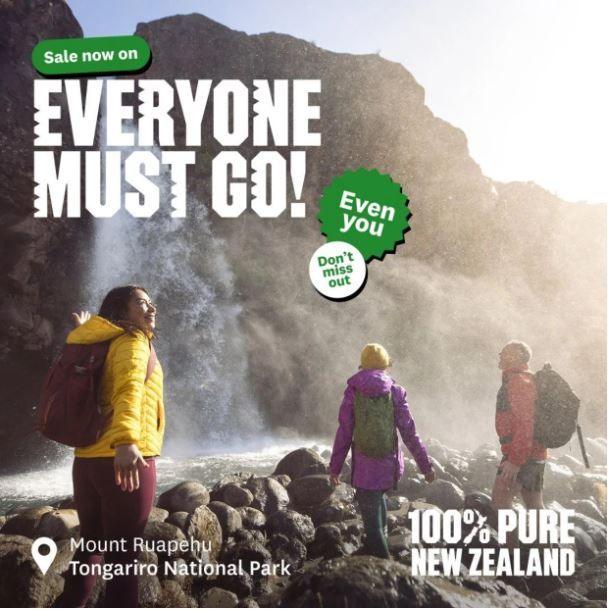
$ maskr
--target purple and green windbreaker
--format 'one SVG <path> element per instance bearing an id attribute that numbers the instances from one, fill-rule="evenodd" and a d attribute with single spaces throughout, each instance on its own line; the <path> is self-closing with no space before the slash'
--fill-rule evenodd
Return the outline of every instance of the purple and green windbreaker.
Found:
<path id="1" fill-rule="evenodd" d="M 348 380 L 339 414 L 339 426 L 335 437 L 329 469 L 331 475 L 339 475 L 353 440 L 355 417 L 354 404 L 356 391 L 370 397 L 374 397 L 391 392 L 395 409 L 395 422 L 404 443 L 423 474 L 431 473 L 432 467 L 425 447 L 417 433 L 414 421 L 410 413 L 406 399 L 406 390 L 397 384 L 384 370 L 362 369 Z M 404 458 L 398 442 L 395 454 L 379 458 L 370 457 L 358 452 L 356 446 L 353 447 L 352 466 L 352 486 L 368 490 L 389 490 L 404 473 Z"/>

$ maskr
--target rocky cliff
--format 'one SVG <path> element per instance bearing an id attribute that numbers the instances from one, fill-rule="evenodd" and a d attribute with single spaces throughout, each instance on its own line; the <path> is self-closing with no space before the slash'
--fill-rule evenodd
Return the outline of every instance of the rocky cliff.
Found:
<path id="1" fill-rule="evenodd" d="M 493 401 L 498 382 L 496 359 L 502 343 L 516 337 L 531 343 L 537 365 L 548 359 L 567 376 L 583 400 L 583 422 L 598 429 L 605 419 L 605 206 L 566 203 L 532 183 L 496 183 L 486 177 L 469 154 L 465 133 L 434 115 L 425 104 L 424 90 L 404 67 L 375 55 L 356 56 L 329 52 L 290 36 L 275 33 L 247 36 L 196 13 L 139 24 L 136 32 L 150 42 L 154 59 L 144 78 L 278 79 L 311 78 L 322 80 L 320 132 L 323 146 L 309 150 L 303 199 L 308 203 L 306 219 L 261 220 L 249 212 L 237 219 L 222 219 L 209 212 L 210 229 L 234 279 L 234 288 L 217 306 L 239 306 L 238 324 L 248 365 L 243 371 L 250 398 L 271 430 L 330 435 L 346 378 L 357 370 L 359 349 L 368 341 L 383 342 L 394 357 L 394 376 L 406 387 L 421 432 L 454 442 L 454 428 L 468 423 L 457 439 L 462 445 L 491 433 Z M 81 35 L 81 30 L 64 2 L 1 2 L 3 102 L 7 110 L 0 118 L 0 135 L 6 159 L 2 167 L 2 258 L 5 299 L 1 325 L 3 463 L 12 466 L 29 424 L 29 414 L 51 351 L 63 340 L 67 315 L 78 302 L 94 243 L 88 221 L 33 220 L 32 205 L 32 68 L 28 56 L 38 39 Z M 308 258 L 323 241 L 316 218 L 318 196 L 336 174 L 361 166 L 380 169 L 402 184 L 411 201 L 411 230 L 396 255 L 370 263 L 368 284 L 362 294 L 348 303 L 328 303 L 313 290 L 308 279 Z M 195 270 L 188 296 L 169 286 L 156 296 L 164 306 L 165 322 L 160 354 L 167 373 L 167 391 L 174 399 L 168 415 L 175 421 L 182 416 L 184 441 L 201 442 L 210 431 L 205 423 L 207 409 L 224 407 L 176 389 L 192 373 L 192 360 L 204 360 L 219 378 L 231 364 L 217 364 L 212 353 L 227 349 L 227 337 L 210 334 L 194 345 L 191 333 L 173 321 L 208 285 L 210 234 L 191 231 L 169 235 Z M 208 206 L 210 189 L 209 167 L 202 164 L 191 171 L 189 189 L 199 206 Z M 249 416 L 247 402 L 235 400 L 228 407 L 242 418 Z M 200 152 L 210 157 L 219 150 L 207 137 L 208 148 Z M 256 152 L 246 144 L 241 152 L 250 158 Z M 234 431 L 228 426 L 223 432 L 234 440 Z M 196 403 L 194 411 L 185 407 L 188 399 Z M 169 421 L 169 435 L 179 429 Z"/>

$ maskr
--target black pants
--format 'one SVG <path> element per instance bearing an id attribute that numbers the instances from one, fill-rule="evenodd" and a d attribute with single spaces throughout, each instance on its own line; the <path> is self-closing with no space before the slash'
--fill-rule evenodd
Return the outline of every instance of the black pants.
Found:
<path id="1" fill-rule="evenodd" d="M 387 508 L 385 491 L 377 490 L 356 489 L 356 493 L 355 498 L 358 502 L 362 517 L 366 538 L 364 547 L 367 554 L 386 559 L 390 558 L 386 534 L 387 520 Z"/>

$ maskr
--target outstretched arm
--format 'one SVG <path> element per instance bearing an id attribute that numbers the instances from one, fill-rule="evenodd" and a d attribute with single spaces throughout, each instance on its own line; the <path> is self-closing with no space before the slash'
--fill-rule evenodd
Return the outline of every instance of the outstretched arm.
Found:
<path id="1" fill-rule="evenodd" d="M 339 426 L 336 433 L 329 467 L 330 476 L 337 478 L 340 474 L 342 468 L 347 454 L 350 448 L 352 441 L 354 426 L 354 404 L 355 390 L 349 385 L 347 385 L 339 412 Z"/>
<path id="2" fill-rule="evenodd" d="M 393 391 L 396 425 L 404 443 L 414 459 L 420 471 L 427 477 L 432 475 L 433 471 L 432 466 L 425 447 L 417 433 L 415 423 L 411 415 L 407 402 L 405 388 L 398 386 L 394 386 Z"/>

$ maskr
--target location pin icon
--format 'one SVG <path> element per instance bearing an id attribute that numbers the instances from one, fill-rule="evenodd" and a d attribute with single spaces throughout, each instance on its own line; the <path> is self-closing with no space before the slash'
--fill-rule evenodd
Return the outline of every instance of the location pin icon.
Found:
<path id="1" fill-rule="evenodd" d="M 52 564 L 57 553 L 57 545 L 50 537 L 42 537 L 35 539 L 31 547 L 32 556 L 38 566 L 44 576 Z M 40 550 L 41 548 L 49 550 L 43 554 Z"/>

